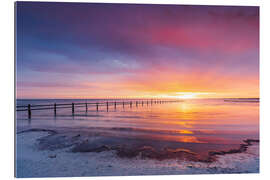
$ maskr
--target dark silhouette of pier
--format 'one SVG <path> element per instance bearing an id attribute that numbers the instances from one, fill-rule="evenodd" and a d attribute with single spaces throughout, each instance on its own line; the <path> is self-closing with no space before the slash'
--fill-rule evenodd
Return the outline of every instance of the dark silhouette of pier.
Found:
<path id="1" fill-rule="evenodd" d="M 54 112 L 54 116 L 57 116 L 57 109 L 70 108 L 71 110 L 72 116 L 74 116 L 75 112 L 75 108 L 81 107 L 85 107 L 85 112 L 88 112 L 88 108 L 91 107 L 97 107 L 95 108 L 97 112 L 100 111 L 100 107 L 104 107 L 105 106 L 107 113 L 112 105 L 115 110 L 116 110 L 118 105 L 123 107 L 121 108 L 125 108 L 125 106 L 131 108 L 134 106 L 138 107 L 139 106 L 144 107 L 151 106 L 155 104 L 160 104 L 176 102 L 180 102 L 182 100 L 157 100 L 151 99 L 149 100 L 131 100 L 119 101 L 115 101 L 95 102 L 91 102 L 67 103 L 63 103 L 55 104 L 57 103 L 51 104 L 35 104 L 31 105 L 31 104 L 26 105 L 16 106 L 16 111 L 27 111 L 28 113 L 28 119 L 31 119 L 32 113 L 32 111 L 39 110 L 45 110 L 52 109 Z"/>

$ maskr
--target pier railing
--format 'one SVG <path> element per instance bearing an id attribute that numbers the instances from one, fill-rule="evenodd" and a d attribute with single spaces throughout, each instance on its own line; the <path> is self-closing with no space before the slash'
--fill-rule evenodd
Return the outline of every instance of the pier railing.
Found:
<path id="1" fill-rule="evenodd" d="M 122 101 L 114 101 L 94 102 L 83 102 L 73 103 L 75 102 L 70 103 L 66 103 L 42 104 L 36 104 L 30 105 L 32 104 L 24 105 L 20 105 L 16 106 L 16 110 L 17 112 L 22 111 L 27 111 L 28 113 L 28 118 L 31 119 L 32 113 L 32 111 L 41 110 L 47 110 L 52 109 L 54 112 L 54 116 L 57 116 L 57 109 L 70 108 L 73 116 L 74 116 L 76 107 L 85 107 L 85 111 L 87 112 L 89 107 L 96 107 L 96 111 L 98 112 L 100 107 L 106 107 L 107 112 L 109 111 L 109 107 L 113 106 L 115 110 L 119 105 L 123 107 L 128 106 L 131 108 L 134 106 L 138 107 L 139 105 L 142 106 L 147 106 L 155 104 L 160 104 L 176 102 L 180 102 L 182 100 L 154 100 L 150 99 L 152 100 L 134 100 L 126 101 L 128 100 Z"/>

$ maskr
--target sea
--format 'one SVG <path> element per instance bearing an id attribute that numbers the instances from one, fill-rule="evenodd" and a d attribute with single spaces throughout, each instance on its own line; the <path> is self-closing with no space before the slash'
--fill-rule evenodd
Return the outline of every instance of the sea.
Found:
<path id="1" fill-rule="evenodd" d="M 154 100 L 138 99 L 16 99 L 16 105 L 18 108 L 30 104 L 32 109 L 37 109 L 31 111 L 31 118 L 28 117 L 28 111 L 16 111 L 16 131 L 33 128 L 52 129 L 81 132 L 94 131 L 105 132 L 113 137 L 126 137 L 131 139 L 144 140 L 151 142 L 164 142 L 164 146 L 171 146 L 184 148 L 197 153 L 206 154 L 210 151 L 228 150 L 239 147 L 243 140 L 250 139 L 259 139 L 259 98 L 239 98 L 227 99 L 222 98 L 218 99 L 178 99 L 171 102 L 165 102 L 161 103 Z M 53 108 L 47 109 L 34 105 L 45 105 L 48 104 L 56 104 L 56 114 Z M 70 104 L 64 108 L 60 108 L 59 104 Z M 74 112 L 71 107 L 71 103 L 75 103 Z M 106 102 L 110 102 L 108 108 Z M 98 103 L 98 111 L 95 103 Z M 85 103 L 88 103 L 87 108 Z"/>

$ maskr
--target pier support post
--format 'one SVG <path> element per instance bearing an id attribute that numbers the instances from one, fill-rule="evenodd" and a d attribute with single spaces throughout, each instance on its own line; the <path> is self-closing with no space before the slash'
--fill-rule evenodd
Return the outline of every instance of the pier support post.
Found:
<path id="1" fill-rule="evenodd" d="M 72 114 L 74 117 L 74 111 L 75 113 L 74 107 L 74 103 L 72 103 Z"/>
<path id="2" fill-rule="evenodd" d="M 56 116 L 56 103 L 54 103 L 54 116 Z"/>
<path id="3" fill-rule="evenodd" d="M 85 103 L 86 107 L 86 113 L 88 111 L 88 107 L 87 103 Z"/>
<path id="4" fill-rule="evenodd" d="M 107 109 L 107 113 L 108 111 L 109 105 L 108 104 L 108 100 L 106 103 Z"/>
<path id="5" fill-rule="evenodd" d="M 114 102 L 114 107 L 116 111 L 116 102 Z"/>
<path id="6" fill-rule="evenodd" d="M 124 100 L 123 102 L 123 109 L 124 107 Z"/>
<path id="7" fill-rule="evenodd" d="M 32 105 L 28 104 L 28 119 L 31 119 L 31 106 Z"/>
<path id="8" fill-rule="evenodd" d="M 138 107 L 138 102 L 136 100 L 136 107 Z"/>
<path id="9" fill-rule="evenodd" d="M 99 103 L 97 101 L 96 106 L 96 110 L 98 113 L 99 107 L 98 108 Z"/>
<path id="10" fill-rule="evenodd" d="M 130 108 L 132 108 L 132 100 L 130 103 Z"/>
<path id="11" fill-rule="evenodd" d="M 143 107 L 143 103 L 144 103 L 142 100 L 142 105 Z"/>

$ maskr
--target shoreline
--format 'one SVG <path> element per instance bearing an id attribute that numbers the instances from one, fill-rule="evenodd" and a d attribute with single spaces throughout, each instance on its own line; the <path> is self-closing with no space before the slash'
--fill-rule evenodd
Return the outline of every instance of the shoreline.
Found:
<path id="1" fill-rule="evenodd" d="M 74 177 L 85 176 L 109 176 L 132 175 L 148 175 L 191 174 L 247 173 L 259 173 L 259 143 L 247 141 L 239 151 L 235 151 L 219 153 L 214 153 L 215 160 L 206 162 L 187 160 L 189 156 L 182 156 L 185 155 L 190 155 L 190 152 L 183 152 L 182 150 L 175 153 L 170 154 L 169 158 L 160 159 L 150 158 L 153 154 L 152 149 L 148 147 L 144 149 L 139 154 L 135 153 L 130 157 L 125 156 L 127 152 L 122 152 L 123 158 L 119 155 L 117 149 L 106 149 L 109 147 L 99 146 L 96 144 L 97 149 L 93 149 L 89 152 L 80 150 L 89 150 L 89 146 L 81 144 L 76 144 L 80 146 L 76 146 L 72 145 L 65 142 L 57 147 L 50 148 L 41 148 L 40 143 L 44 138 L 57 133 L 52 130 L 40 129 L 36 129 L 17 133 L 17 152 L 16 177 L 65 177 L 70 176 Z M 43 141 L 45 147 L 52 141 Z M 63 139 L 57 139 L 56 137 L 55 142 L 62 141 Z M 174 158 L 180 155 L 185 158 Z M 75 153 L 71 151 L 77 148 L 77 152 Z M 244 146 L 246 150 L 242 150 Z M 96 139 L 102 141 L 103 139 Z"/>

